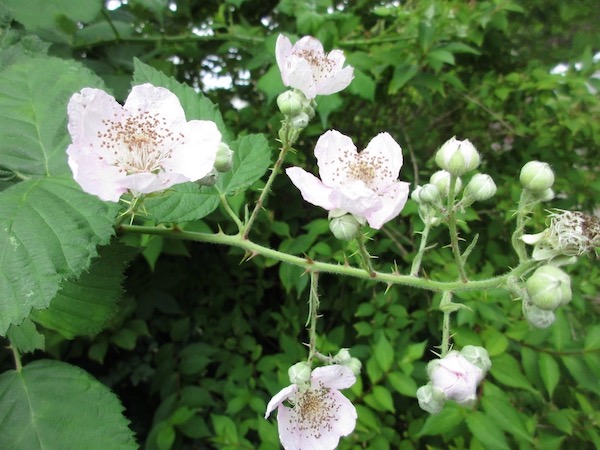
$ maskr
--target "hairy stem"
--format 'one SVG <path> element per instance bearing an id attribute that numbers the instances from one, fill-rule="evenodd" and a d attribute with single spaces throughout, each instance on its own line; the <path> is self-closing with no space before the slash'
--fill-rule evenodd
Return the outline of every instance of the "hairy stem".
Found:
<path id="1" fill-rule="evenodd" d="M 266 199 L 270 192 L 273 183 L 285 159 L 286 154 L 290 149 L 294 141 L 294 133 L 297 135 L 287 121 L 283 121 L 280 137 L 282 138 L 282 146 L 278 158 L 273 167 L 270 175 L 249 218 L 244 227 L 242 234 L 243 238 L 247 239 L 255 220 L 266 202 Z"/>
<path id="2" fill-rule="evenodd" d="M 319 301 L 318 292 L 318 277 L 319 273 L 316 271 L 310 271 L 310 277 L 309 308 L 309 314 L 307 324 L 309 327 L 309 351 L 308 362 L 310 365 L 316 354 L 316 324 L 318 316 Z"/>
<path id="3" fill-rule="evenodd" d="M 239 234 L 233 235 L 227 235 L 221 232 L 215 234 L 186 231 L 176 228 L 130 225 L 121 225 L 118 231 L 162 236 L 170 238 L 225 245 L 240 248 L 252 254 L 260 255 L 264 257 L 303 268 L 307 270 L 329 273 L 389 284 L 409 286 L 432 291 L 452 291 L 481 290 L 502 287 L 510 276 L 520 276 L 536 265 L 536 261 L 525 261 L 505 274 L 487 279 L 479 280 L 445 282 L 435 280 L 418 278 L 411 275 L 402 275 L 391 272 L 387 273 L 375 271 L 370 274 L 363 269 L 342 264 L 316 261 L 310 258 L 292 255 L 255 243 Z"/>
<path id="4" fill-rule="evenodd" d="M 219 194 L 221 202 L 224 208 L 230 217 L 233 219 L 237 226 L 240 233 L 242 233 L 244 228 L 244 225 L 232 209 L 228 202 L 225 194 L 221 193 Z"/>
<path id="5" fill-rule="evenodd" d="M 463 258 L 461 258 L 459 243 L 459 238 L 456 223 L 457 222 L 456 215 L 455 200 L 456 192 L 457 176 L 451 175 L 449 186 L 447 209 L 448 213 L 447 220 L 451 242 L 452 251 L 458 271 L 460 280 L 463 282 L 467 282 L 467 278 L 465 270 Z"/>
<path id="6" fill-rule="evenodd" d="M 425 251 L 426 251 L 426 247 L 428 236 L 432 226 L 431 224 L 427 222 L 421 234 L 421 239 L 419 248 L 418 252 L 413 261 L 411 268 L 410 274 L 415 277 L 418 276 L 420 269 L 423 256 Z"/>

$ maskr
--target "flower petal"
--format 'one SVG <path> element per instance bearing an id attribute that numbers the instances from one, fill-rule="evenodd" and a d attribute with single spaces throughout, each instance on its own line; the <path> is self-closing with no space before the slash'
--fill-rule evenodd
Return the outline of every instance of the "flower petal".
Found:
<path id="1" fill-rule="evenodd" d="M 67 149 L 68 159 L 68 163 L 73 173 L 74 179 L 81 187 L 83 191 L 97 196 L 104 201 L 118 202 L 121 195 L 128 190 L 118 184 L 126 176 L 125 172 L 101 159 L 95 152 L 91 151 L 88 147 L 78 146 L 71 144 Z"/>
<path id="2" fill-rule="evenodd" d="M 292 167 L 287 169 L 286 168 L 286 173 L 293 183 L 300 191 L 303 198 L 310 203 L 328 210 L 336 208 L 329 198 L 332 192 L 332 189 L 324 185 L 318 178 L 298 167 Z"/>
<path id="3" fill-rule="evenodd" d="M 336 209 L 344 210 L 358 217 L 366 218 L 371 214 L 382 207 L 381 197 L 377 195 L 374 191 L 366 187 L 362 181 L 353 181 L 337 188 L 332 191 L 330 198 Z"/>
<path id="4" fill-rule="evenodd" d="M 283 84 L 286 86 L 290 86 L 288 75 L 289 71 L 287 64 L 287 60 L 292 54 L 292 45 L 290 39 L 280 33 L 276 42 L 275 53 L 276 59 L 282 78 Z"/>
<path id="5" fill-rule="evenodd" d="M 342 365 L 328 365 L 330 366 L 325 366 L 314 369 L 311 375 L 311 385 L 316 387 L 320 385 L 332 389 L 345 389 L 351 387 L 356 381 L 356 377 L 350 368 Z"/>
<path id="6" fill-rule="evenodd" d="M 339 391 L 333 390 L 330 393 L 335 400 L 338 406 L 337 412 L 338 414 L 338 420 L 331 423 L 332 427 L 330 430 L 341 436 L 346 436 L 353 432 L 356 425 L 357 415 L 356 407 L 342 394 Z"/>
<path id="7" fill-rule="evenodd" d="M 161 121 L 160 126 L 171 130 L 175 130 L 183 126 L 186 122 L 185 114 L 183 109 L 177 96 L 167 89 L 162 87 L 157 87 L 147 83 L 133 87 L 124 105 L 124 109 L 131 115 L 135 115 L 146 112 L 152 115 L 157 115 Z"/>
<path id="8" fill-rule="evenodd" d="M 120 116 L 124 113 L 121 105 L 117 103 L 115 99 L 102 90 L 89 88 L 84 88 L 80 92 L 73 95 L 70 100 L 67 109 L 69 118 L 68 125 L 68 129 L 74 144 L 78 147 L 87 147 L 97 152 L 100 150 L 98 143 L 98 134 L 106 132 L 108 125 L 102 121 L 115 116 Z"/>
<path id="9" fill-rule="evenodd" d="M 284 401 L 291 397 L 298 389 L 296 385 L 291 385 L 284 388 L 277 393 L 272 398 L 269 402 L 266 409 L 265 420 L 275 408 L 280 406 L 282 403 Z M 290 409 L 285 407 L 280 408 L 279 407 L 278 418 L 281 412 L 282 408 L 283 408 Z"/>
<path id="10" fill-rule="evenodd" d="M 399 172 L 403 163 L 402 149 L 392 137 L 389 133 L 384 132 L 379 134 L 373 138 L 362 153 L 363 157 L 369 157 L 381 161 L 377 169 L 375 185 L 378 188 L 384 188 L 398 179 Z"/>
<path id="11" fill-rule="evenodd" d="M 163 165 L 165 169 L 181 174 L 190 181 L 195 181 L 204 177 L 211 171 L 214 165 L 218 148 L 221 141 L 221 135 L 215 123 L 211 121 L 197 120 L 192 120 L 180 128 L 183 138 L 183 142 L 174 148 L 169 158 L 165 160 Z"/>
<path id="12" fill-rule="evenodd" d="M 380 229 L 383 225 L 397 216 L 402 210 L 408 198 L 409 188 L 409 183 L 398 181 L 389 186 L 383 193 L 380 193 L 381 205 L 379 209 L 373 211 L 365 216 L 370 226 L 375 229 Z"/>
<path id="13" fill-rule="evenodd" d="M 307 99 L 312 99 L 316 97 L 317 93 L 317 87 L 313 75 L 313 70 L 309 63 L 304 58 L 300 58 L 292 54 L 286 61 L 288 86 L 292 87 L 301 91 Z"/>
<path id="14" fill-rule="evenodd" d="M 329 130 L 320 137 L 317 142 L 314 151 L 319 169 L 319 174 L 325 185 L 331 187 L 337 187 L 345 184 L 348 180 L 348 167 L 356 158 L 358 154 L 357 149 L 351 138 L 343 134 L 336 130 Z"/>

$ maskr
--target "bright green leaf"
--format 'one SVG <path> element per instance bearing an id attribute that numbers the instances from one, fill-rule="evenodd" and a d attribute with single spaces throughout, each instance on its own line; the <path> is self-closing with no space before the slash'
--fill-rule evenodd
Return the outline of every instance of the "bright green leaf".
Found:
<path id="1" fill-rule="evenodd" d="M 124 279 L 123 273 L 128 263 L 138 251 L 117 244 L 100 249 L 100 257 L 93 261 L 88 271 L 84 272 L 78 279 L 63 281 L 60 290 L 47 309 L 32 312 L 34 320 L 47 328 L 55 330 L 70 340 L 76 336 L 94 335 L 101 331 L 115 313 L 117 308 L 117 303 L 122 294 L 121 285 Z"/>
<path id="2" fill-rule="evenodd" d="M 507 353 L 492 358 L 492 366 L 490 372 L 492 376 L 503 384 L 507 386 L 528 390 L 533 393 L 538 393 L 531 385 L 529 380 L 524 376 L 516 359 Z"/>
<path id="3" fill-rule="evenodd" d="M 550 397 L 552 397 L 554 390 L 559 382 L 560 376 L 560 370 L 558 365 L 554 357 L 549 354 L 545 353 L 541 353 L 539 356 L 539 365 L 540 375 L 547 391 Z"/>
<path id="4" fill-rule="evenodd" d="M 145 200 L 144 205 L 150 217 L 158 223 L 173 222 L 179 223 L 198 220 L 213 212 L 219 206 L 220 200 L 217 191 L 212 187 L 201 187 L 193 183 L 184 183 L 175 186 L 164 193 L 149 198 Z"/>
<path id="5" fill-rule="evenodd" d="M 116 397 L 108 388 L 81 369 L 62 362 L 47 360 L 39 360 L 27 365 L 20 371 L 11 370 L 0 375 L 0 448 L 9 449 L 45 450 L 67 448 L 93 450 L 137 449 L 128 421 L 122 416 L 123 408 Z"/>
<path id="6" fill-rule="evenodd" d="M 45 337 L 37 331 L 35 324 L 30 319 L 25 319 L 21 324 L 17 325 L 12 324 L 8 330 L 7 336 L 10 341 L 12 347 L 16 348 L 21 353 L 32 352 L 38 349 L 43 350 L 45 345 Z"/>
<path id="7" fill-rule="evenodd" d="M 464 408 L 452 403 L 447 403 L 439 414 L 432 414 L 428 416 L 423 426 L 416 437 L 426 436 L 441 435 L 453 430 L 457 427 L 464 421 L 466 414 Z"/>
<path id="8" fill-rule="evenodd" d="M 2 166 L 25 176 L 48 175 L 72 175 L 67 163 L 66 150 L 70 142 L 70 137 L 66 131 L 67 121 L 67 106 L 70 96 L 85 87 L 102 87 L 102 81 L 90 71 L 77 62 L 54 58 L 35 58 L 23 57 L 0 73 L 0 154 L 2 154 Z"/>
<path id="9" fill-rule="evenodd" d="M 374 355 L 380 367 L 384 372 L 388 372 L 391 368 L 395 358 L 394 350 L 392 346 L 383 333 L 382 333 L 378 341 L 373 350 L 374 351 Z"/>
<path id="10" fill-rule="evenodd" d="M 392 372 L 387 375 L 387 379 L 395 390 L 401 394 L 407 396 L 412 397 L 416 397 L 417 385 L 414 379 L 407 375 L 402 372 Z"/>
<path id="11" fill-rule="evenodd" d="M 372 393 L 365 396 L 364 399 L 365 403 L 373 408 L 378 411 L 387 411 L 393 413 L 395 410 L 393 399 L 390 392 L 386 388 L 382 386 L 374 386 Z"/>
<path id="12" fill-rule="evenodd" d="M 28 316 L 32 308 L 41 309 L 46 308 L 58 290 L 63 279 L 77 276 L 88 267 L 96 252 L 96 246 L 108 243 L 113 231 L 114 218 L 119 208 L 118 204 L 102 202 L 98 199 L 82 192 L 72 179 L 54 178 L 27 180 L 0 192 L 0 240 L 2 247 L 0 282 L 0 334 L 5 334 L 10 323 L 18 323 Z"/>
<path id="13" fill-rule="evenodd" d="M 246 189 L 262 177 L 269 167 L 271 159 L 271 151 L 265 137 L 261 134 L 241 136 L 238 140 L 231 144 L 231 148 L 234 152 L 233 163 L 233 167 L 230 171 L 220 175 L 217 185 L 220 191 L 229 195 L 233 195 Z"/>
<path id="14" fill-rule="evenodd" d="M 494 420 L 480 411 L 473 411 L 466 418 L 467 425 L 472 434 L 483 444 L 484 448 L 491 450 L 510 450 L 510 449 L 505 436 Z"/>
<path id="15" fill-rule="evenodd" d="M 522 417 L 514 406 L 505 399 L 494 396 L 488 396 L 485 389 L 485 394 L 481 400 L 481 403 L 488 417 L 495 422 L 498 427 L 510 434 L 515 436 L 518 440 L 533 443 L 533 438 L 528 431 Z"/>

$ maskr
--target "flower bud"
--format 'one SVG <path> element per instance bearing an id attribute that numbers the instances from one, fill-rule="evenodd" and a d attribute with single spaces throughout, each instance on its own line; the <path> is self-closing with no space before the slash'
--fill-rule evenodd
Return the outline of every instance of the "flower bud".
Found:
<path id="1" fill-rule="evenodd" d="M 219 176 L 219 172 L 213 167 L 213 169 L 204 177 L 196 181 L 196 185 L 197 184 L 201 186 L 213 186 L 217 181 Z"/>
<path id="2" fill-rule="evenodd" d="M 346 214 L 341 216 L 331 218 L 329 223 L 329 227 L 331 231 L 337 239 L 344 240 L 348 241 L 354 239 L 357 235 L 360 229 L 361 225 L 357 219 L 353 215 L 349 214 Z"/>
<path id="3" fill-rule="evenodd" d="M 497 188 L 493 180 L 489 175 L 479 173 L 474 175 L 465 188 L 463 196 L 463 199 L 467 206 L 471 204 L 475 201 L 484 201 L 494 196 L 496 192 Z"/>
<path id="4" fill-rule="evenodd" d="M 453 137 L 436 152 L 435 160 L 438 166 L 442 169 L 447 171 L 456 176 L 459 176 L 478 167 L 480 163 L 480 158 L 479 154 L 473 145 L 469 140 L 460 141 Z"/>
<path id="5" fill-rule="evenodd" d="M 307 127 L 310 120 L 309 116 L 305 113 L 304 112 L 300 112 L 300 113 L 292 117 L 291 118 L 290 123 L 292 127 L 298 129 L 303 129 Z"/>
<path id="6" fill-rule="evenodd" d="M 333 359 L 336 363 L 344 365 L 349 362 L 350 362 L 351 358 L 352 358 L 348 349 L 344 348 L 343 348 L 339 350 L 339 351 L 333 358 Z"/>
<path id="7" fill-rule="evenodd" d="M 422 186 L 418 186 L 411 192 L 411 196 L 410 194 L 412 200 L 419 204 L 421 204 L 420 193 Z"/>
<path id="8" fill-rule="evenodd" d="M 441 194 L 440 190 L 437 185 L 430 183 L 426 183 L 428 184 L 423 185 L 419 193 L 419 198 L 423 204 L 432 205 L 434 206 L 441 205 L 442 200 L 441 199 Z"/>
<path id="9" fill-rule="evenodd" d="M 309 101 L 307 101 L 304 106 L 302 110 L 302 112 L 306 114 L 309 118 L 309 120 L 313 118 L 315 115 L 315 110 L 314 108 Z"/>
<path id="10" fill-rule="evenodd" d="M 288 90 L 279 95 L 277 99 L 277 104 L 280 110 L 284 115 L 288 116 L 293 117 L 297 115 L 302 112 L 305 104 L 306 100 L 301 93 L 292 90 Z"/>
<path id="11" fill-rule="evenodd" d="M 557 267 L 550 265 L 544 265 L 536 270 L 529 278 L 526 283 L 526 289 L 532 303 L 537 307 L 543 310 L 552 311 L 561 306 L 570 302 L 572 296 L 570 279 L 569 275 Z"/>
<path id="12" fill-rule="evenodd" d="M 537 161 L 530 161 L 522 167 L 520 174 L 520 181 L 523 187 L 535 193 L 540 193 L 552 187 L 554 180 L 554 174 L 548 163 Z"/>
<path id="13" fill-rule="evenodd" d="M 440 359 L 432 360 L 428 365 L 427 370 L 433 386 L 437 387 L 443 391 L 447 399 L 455 401 L 460 404 L 469 404 L 476 399 L 477 390 L 477 386 L 486 374 L 483 370 L 466 359 L 463 355 L 456 351 L 450 351 L 446 356 Z"/>
<path id="14" fill-rule="evenodd" d="M 449 188 L 450 178 L 451 177 L 450 173 L 444 170 L 440 170 L 431 175 L 429 182 L 437 186 L 440 192 L 443 197 L 447 197 L 449 192 Z M 457 178 L 455 186 L 455 191 L 456 193 L 460 191 L 462 187 L 462 182 L 460 178 Z"/>
<path id="15" fill-rule="evenodd" d="M 537 328 L 546 328 L 550 326 L 555 320 L 555 315 L 553 311 L 540 309 L 536 306 L 528 299 L 524 299 L 522 307 L 524 315 L 527 321 L 533 326 Z"/>
<path id="16" fill-rule="evenodd" d="M 311 374 L 311 369 L 310 365 L 306 362 L 299 362 L 291 366 L 288 370 L 288 375 L 291 383 L 294 384 L 300 385 L 309 383 Z"/>
<path id="17" fill-rule="evenodd" d="M 464 356 L 467 361 L 468 361 L 480 369 L 485 373 L 491 368 L 491 361 L 488 353 L 486 349 L 479 346 L 467 345 L 460 350 L 460 354 Z"/>
<path id="18" fill-rule="evenodd" d="M 214 168 L 219 172 L 226 172 L 232 169 L 233 163 L 233 156 L 234 152 L 230 149 L 228 145 L 221 141 L 218 148 L 214 165 Z"/>
<path id="19" fill-rule="evenodd" d="M 429 383 L 427 385 L 419 387 L 416 394 L 420 408 L 429 413 L 436 414 L 441 411 L 446 401 L 446 397 L 443 391 Z"/>
<path id="20" fill-rule="evenodd" d="M 535 199 L 536 200 L 540 202 L 546 202 L 551 200 L 555 198 L 555 192 L 550 188 L 543 191 L 537 192 L 532 192 L 533 195 Z"/>
<path id="21" fill-rule="evenodd" d="M 344 366 L 349 367 L 347 368 L 351 369 L 355 376 L 359 376 L 361 372 L 362 366 L 362 364 L 360 360 L 356 358 L 352 357 L 348 362 L 344 363 Z"/>

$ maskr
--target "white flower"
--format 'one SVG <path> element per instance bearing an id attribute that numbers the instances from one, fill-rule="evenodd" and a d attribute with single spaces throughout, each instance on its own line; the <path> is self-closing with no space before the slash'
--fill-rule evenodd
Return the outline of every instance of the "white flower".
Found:
<path id="1" fill-rule="evenodd" d="M 460 404 L 468 404 L 476 399 L 476 393 L 478 385 L 485 375 L 484 371 L 467 360 L 463 355 L 456 351 L 451 351 L 443 358 L 434 360 L 429 363 L 428 370 L 432 386 L 443 391 L 448 400 L 453 400 Z"/>
<path id="2" fill-rule="evenodd" d="M 213 167 L 221 138 L 215 122 L 199 120 L 186 121 L 185 114 L 177 97 L 165 88 L 145 84 L 133 87 L 124 105 L 119 105 L 112 96 L 99 89 L 85 88 L 71 97 L 68 107 L 68 128 L 73 143 L 67 148 L 68 160 L 75 179 L 84 191 L 109 201 L 117 202 L 123 193 L 130 191 L 135 195 L 164 190 L 176 184 L 200 179 L 207 175 Z"/>
<path id="3" fill-rule="evenodd" d="M 331 450 L 337 447 L 340 437 L 349 435 L 355 428 L 357 416 L 356 409 L 348 399 L 338 391 L 352 386 L 357 379 L 350 368 L 339 365 L 331 365 L 317 368 L 311 373 L 310 386 L 301 386 L 293 384 L 283 389 L 272 398 L 267 407 L 265 417 L 266 419 L 276 407 L 278 411 L 277 419 L 280 440 L 285 450 Z M 282 404 L 286 400 L 292 403 L 292 408 Z"/>
<path id="4" fill-rule="evenodd" d="M 320 41 L 314 37 L 306 36 L 302 38 L 292 46 L 290 40 L 283 35 L 279 35 L 276 44 L 276 58 L 281 74 L 285 86 L 295 88 L 303 92 L 307 99 L 312 99 L 319 95 L 328 95 L 341 91 L 349 85 L 353 78 L 353 70 L 352 66 L 343 67 L 345 60 L 342 50 L 334 50 L 326 54 Z"/>
<path id="5" fill-rule="evenodd" d="M 398 177 L 403 161 L 401 148 L 388 133 L 381 133 L 371 140 L 366 149 L 359 153 L 350 138 L 335 130 L 331 130 L 322 135 L 317 142 L 315 149 L 321 180 L 299 167 L 287 168 L 286 173 L 294 184 L 299 188 L 304 199 L 313 204 L 333 212 L 334 217 L 348 213 L 353 214 L 362 224 L 366 220 L 372 228 L 380 229 L 385 223 L 398 215 L 407 201 L 409 188 L 408 183 L 398 181 Z"/>

